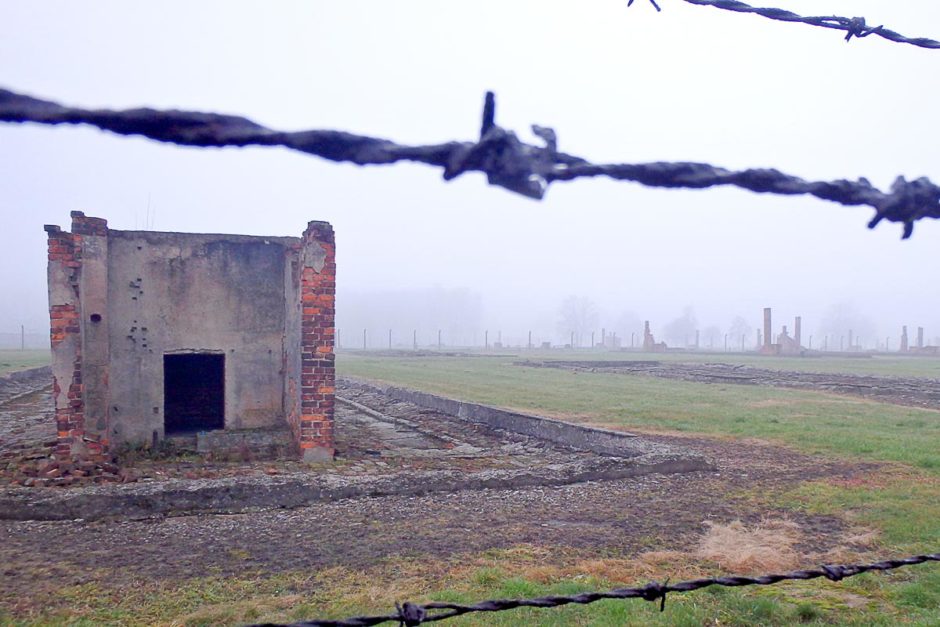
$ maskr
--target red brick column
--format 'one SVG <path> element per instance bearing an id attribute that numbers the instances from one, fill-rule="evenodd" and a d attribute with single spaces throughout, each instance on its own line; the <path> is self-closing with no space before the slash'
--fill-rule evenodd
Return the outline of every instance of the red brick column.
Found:
<path id="1" fill-rule="evenodd" d="M 88 217 L 81 211 L 71 211 L 72 225 L 72 235 L 82 235 L 107 236 L 108 232 L 107 222 L 104 218 Z"/>
<path id="2" fill-rule="evenodd" d="M 62 231 L 56 226 L 49 225 L 45 227 L 48 234 L 48 252 L 50 311 L 50 337 L 53 365 L 53 390 L 57 428 L 57 442 L 55 453 L 57 457 L 70 457 L 73 453 L 73 445 L 81 442 L 84 435 L 84 409 L 82 375 L 82 348 L 80 324 L 79 279 L 81 264 L 81 236 Z"/>
<path id="3" fill-rule="evenodd" d="M 335 242 L 332 228 L 329 223 L 315 221 L 309 223 L 303 237 L 301 256 L 301 273 L 300 296 L 302 312 L 301 321 L 301 412 L 298 437 L 302 458 L 307 461 L 331 460 L 334 453 L 334 418 L 335 362 L 334 347 L 335 325 Z"/>
<path id="4" fill-rule="evenodd" d="M 99 434 L 89 434 L 86 429 L 86 382 L 83 375 L 83 359 L 84 355 L 82 321 L 83 312 L 82 303 L 84 257 L 83 238 L 107 237 L 107 222 L 100 218 L 86 217 L 83 212 L 73 211 L 72 216 L 72 233 L 65 232 L 55 225 L 44 226 L 48 237 L 48 273 L 50 328 L 50 340 L 52 356 L 54 405 L 57 427 L 57 443 L 54 455 L 61 458 L 78 457 L 85 458 L 100 455 L 107 448 L 107 440 Z"/>

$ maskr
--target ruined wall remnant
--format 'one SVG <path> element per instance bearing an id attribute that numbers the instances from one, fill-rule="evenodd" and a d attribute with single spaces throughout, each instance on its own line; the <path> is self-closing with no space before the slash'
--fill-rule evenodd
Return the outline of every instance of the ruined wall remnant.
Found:
<path id="1" fill-rule="evenodd" d="M 667 350 L 667 346 L 665 342 L 656 342 L 654 337 L 650 330 L 650 325 L 649 321 L 644 321 L 644 327 L 643 350 L 646 352 L 664 352 Z"/>
<path id="2" fill-rule="evenodd" d="M 930 346 L 925 344 L 925 331 L 923 327 L 917 327 L 917 333 L 914 346 L 910 346 L 908 337 L 907 326 L 903 326 L 900 345 L 899 352 L 919 355 L 932 356 L 940 356 L 940 346 Z"/>
<path id="3" fill-rule="evenodd" d="M 299 422 L 292 422 L 291 426 L 300 445 L 304 461 L 331 459 L 334 452 L 333 416 L 335 384 L 334 355 L 335 282 L 336 270 L 333 228 L 326 222 L 311 222 L 303 235 L 300 254 L 301 355 L 301 397 Z"/>
<path id="4" fill-rule="evenodd" d="M 776 336 L 776 343 L 772 342 L 772 308 L 763 308 L 763 334 L 758 330 L 758 338 L 763 338 L 763 342 L 759 342 L 759 353 L 766 355 L 802 355 L 805 350 L 801 345 L 802 327 L 802 317 L 796 316 L 794 323 L 794 336 L 789 335 L 787 326 L 783 325 L 781 333 Z"/>
<path id="5" fill-rule="evenodd" d="M 333 229 L 325 222 L 311 222 L 302 238 L 122 231 L 109 229 L 105 220 L 73 211 L 71 234 L 49 225 L 49 289 L 54 388 L 58 435 L 57 454 L 62 457 L 98 455 L 117 443 L 155 443 L 171 433 L 215 429 L 290 429 L 306 459 L 332 457 L 333 344 L 335 273 Z"/>
<path id="6" fill-rule="evenodd" d="M 763 339 L 764 337 L 763 346 L 764 349 L 769 351 L 772 344 L 771 340 L 772 336 L 772 315 L 771 308 L 764 308 L 763 313 Z"/>

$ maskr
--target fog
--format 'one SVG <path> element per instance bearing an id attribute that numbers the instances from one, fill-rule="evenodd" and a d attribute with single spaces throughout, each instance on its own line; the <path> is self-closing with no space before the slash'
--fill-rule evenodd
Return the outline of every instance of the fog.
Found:
<path id="1" fill-rule="evenodd" d="M 940 179 L 940 161 L 935 146 L 937 52 L 870 38 L 845 43 L 840 33 L 664 0 L 661 14 L 643 0 L 628 9 L 625 0 L 593 2 L 428 2 L 153 3 L 8 2 L 0 5 L 0 86 L 73 105 L 115 108 L 146 106 L 232 112 L 278 129 L 333 128 L 416 143 L 474 139 L 486 89 L 497 93 L 497 122 L 531 141 L 530 123 L 554 127 L 562 150 L 600 162 L 701 161 L 730 168 L 772 167 L 813 180 L 865 177 L 885 189 L 897 175 Z M 445 184 L 437 170 L 417 165 L 360 168 L 328 162 L 280 149 L 190 149 L 108 134 L 91 128 L 0 125 L 0 346 L 18 342 L 21 325 L 41 345 L 47 328 L 44 223 L 68 226 L 71 209 L 106 218 L 112 228 L 299 236 L 308 220 L 329 220 L 337 231 L 338 325 L 348 346 L 367 329 L 371 345 L 410 344 L 417 329 L 423 346 L 435 344 L 439 329 L 448 345 L 492 342 L 500 332 L 505 343 L 570 341 L 562 305 L 570 296 L 589 302 L 593 332 L 636 333 L 648 319 L 658 340 L 671 323 L 689 314 L 715 344 L 742 318 L 752 329 L 760 328 L 762 307 L 774 307 L 774 330 L 802 315 L 805 337 L 844 334 L 850 327 L 869 346 L 890 337 L 896 349 L 902 325 L 925 327 L 928 341 L 940 335 L 940 291 L 933 276 L 940 226 L 923 220 L 907 242 L 896 223 L 865 229 L 873 212 L 801 197 L 771 197 L 738 190 L 670 191 L 597 179 L 555 184 L 541 203 L 490 186 L 476 173 Z M 806 14 L 860 15 L 907 35 L 940 38 L 940 4 L 926 0 L 893 3 L 861 0 L 786 1 L 786 8 Z"/>

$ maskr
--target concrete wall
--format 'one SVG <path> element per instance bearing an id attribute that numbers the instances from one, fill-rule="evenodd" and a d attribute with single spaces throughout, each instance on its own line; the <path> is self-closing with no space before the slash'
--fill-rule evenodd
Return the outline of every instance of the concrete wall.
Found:
<path id="1" fill-rule="evenodd" d="M 435 410 L 448 415 L 485 424 L 490 427 L 534 437 L 579 450 L 585 450 L 604 455 L 627 458 L 665 450 L 669 448 L 649 442 L 633 434 L 570 423 L 562 421 L 439 396 L 423 392 L 391 386 L 387 386 L 351 378 L 343 378 L 344 384 L 364 389 L 378 391 L 392 398 Z"/>
<path id="2" fill-rule="evenodd" d="M 301 328 L 302 311 L 301 298 L 301 277 L 300 244 L 298 244 L 294 254 L 285 269 L 285 278 L 284 290 L 286 297 L 286 328 L 284 338 L 283 370 L 284 374 L 283 403 L 285 417 L 295 439 L 299 444 L 301 416 L 302 339 Z"/>
<path id="3" fill-rule="evenodd" d="M 105 445 L 98 434 L 86 432 L 82 356 L 82 281 L 83 237 L 103 233 L 107 230 L 105 221 L 86 218 L 81 212 L 72 212 L 72 232 L 64 232 L 56 225 L 45 225 L 48 238 L 48 264 L 47 269 L 50 324 L 50 342 L 52 351 L 53 399 L 55 411 L 57 434 L 56 455 L 86 454 L 90 445 L 98 454 Z"/>
<path id="4" fill-rule="evenodd" d="M 109 330 L 111 379 L 109 416 L 111 437 L 115 440 L 151 440 L 153 432 L 163 438 L 163 358 L 166 353 L 209 352 L 225 355 L 225 428 L 249 428 L 284 424 L 283 362 L 286 309 L 284 285 L 294 238 L 264 238 L 197 234 L 109 231 L 107 326 Z"/>
<path id="5" fill-rule="evenodd" d="M 109 230 L 105 220 L 72 212 L 72 233 L 48 224 L 48 269 L 53 386 L 58 436 L 58 457 L 99 455 L 114 443 L 128 442 L 147 443 L 164 438 L 164 356 L 176 354 L 209 353 L 224 356 L 224 429 L 244 429 L 290 427 L 304 459 L 332 459 L 333 441 L 335 248 L 332 228 L 327 222 L 310 222 L 300 238 Z"/>

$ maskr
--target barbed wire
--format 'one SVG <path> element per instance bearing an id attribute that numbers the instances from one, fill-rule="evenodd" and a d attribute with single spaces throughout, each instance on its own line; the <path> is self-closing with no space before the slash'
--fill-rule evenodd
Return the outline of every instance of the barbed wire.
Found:
<path id="1" fill-rule="evenodd" d="M 850 577 L 873 571 L 882 572 L 932 561 L 940 561 L 940 552 L 865 564 L 843 565 L 824 565 L 814 569 L 752 577 L 742 576 L 731 576 L 697 579 L 673 584 L 652 582 L 640 587 L 623 588 L 602 592 L 588 592 L 572 595 L 557 595 L 525 599 L 511 599 L 489 600 L 470 605 L 442 602 L 422 604 L 405 603 L 396 605 L 396 612 L 392 614 L 354 617 L 340 620 L 317 620 L 283 624 L 271 623 L 257 624 L 252 627 L 366 627 L 387 622 L 397 622 L 408 627 L 415 627 L 424 623 L 434 622 L 476 612 L 499 612 L 523 607 L 552 608 L 572 604 L 587 605 L 601 600 L 637 598 L 652 602 L 659 602 L 661 612 L 665 609 L 666 595 L 672 593 L 685 593 L 712 586 L 735 587 L 758 585 L 771 585 L 786 581 L 825 578 L 835 582 Z"/>
<path id="2" fill-rule="evenodd" d="M 850 41 L 853 37 L 862 38 L 873 35 L 898 43 L 902 43 L 929 49 L 940 49 L 940 41 L 927 38 L 910 38 L 880 26 L 872 27 L 868 25 L 864 17 L 815 16 L 802 16 L 784 9 L 765 7 L 755 7 L 736 0 L 683 0 L 688 3 L 701 6 L 708 6 L 740 13 L 752 13 L 774 20 L 794 23 L 799 23 L 846 32 L 845 40 Z M 649 0 L 658 12 L 662 10 L 655 0 Z M 633 5 L 634 0 L 628 0 L 628 7 Z"/>
<path id="3" fill-rule="evenodd" d="M 868 225 L 872 229 L 883 220 L 904 224 L 903 239 L 911 237 L 915 221 L 926 218 L 940 219 L 940 188 L 926 177 L 910 181 L 898 176 L 889 192 L 879 190 L 863 177 L 858 180 L 810 181 L 772 169 L 730 170 L 703 163 L 685 162 L 658 162 L 634 164 L 594 164 L 585 159 L 558 151 L 556 133 L 550 128 L 533 125 L 531 131 L 545 142 L 543 146 L 528 144 L 495 123 L 495 97 L 491 91 L 486 94 L 480 137 L 476 142 L 456 141 L 430 145 L 404 145 L 385 139 L 332 130 L 286 132 L 270 129 L 243 117 L 213 113 L 145 108 L 120 110 L 72 108 L 0 88 L 0 123 L 87 124 L 121 135 L 139 135 L 158 141 L 197 147 L 280 146 L 336 162 L 349 162 L 359 165 L 387 165 L 406 160 L 442 168 L 444 180 L 451 180 L 467 172 L 476 171 L 486 174 L 489 183 L 534 199 L 542 199 L 550 183 L 600 176 L 616 180 L 636 182 L 649 187 L 699 189 L 721 186 L 734 186 L 754 192 L 787 195 L 807 195 L 848 206 L 867 205 L 876 210 Z"/>

